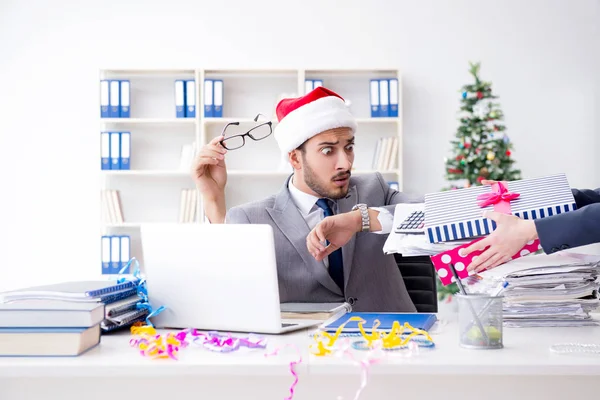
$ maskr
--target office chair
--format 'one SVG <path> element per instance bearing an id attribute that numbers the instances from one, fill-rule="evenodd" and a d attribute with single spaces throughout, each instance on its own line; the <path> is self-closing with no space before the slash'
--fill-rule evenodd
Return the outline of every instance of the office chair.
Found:
<path id="1" fill-rule="evenodd" d="M 418 312 L 431 312 L 436 313 L 438 309 L 436 272 L 431 260 L 428 256 L 422 256 L 404 257 L 400 254 L 394 254 L 398 266 L 402 274 L 408 293 Z"/>

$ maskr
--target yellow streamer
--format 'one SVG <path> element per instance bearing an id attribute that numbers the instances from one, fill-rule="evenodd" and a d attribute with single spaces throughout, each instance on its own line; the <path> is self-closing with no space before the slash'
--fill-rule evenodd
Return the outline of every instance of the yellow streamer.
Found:
<path id="1" fill-rule="evenodd" d="M 427 331 L 413 327 L 407 322 L 401 325 L 399 321 L 395 320 L 389 333 L 376 330 L 381 325 L 379 320 L 374 321 L 371 334 L 366 333 L 363 325 L 366 321 L 359 317 L 352 317 L 338 327 L 333 335 L 324 331 L 317 331 L 313 336 L 316 343 L 311 345 L 312 349 L 316 346 L 316 351 L 311 354 L 319 356 L 323 356 L 331 353 L 333 347 L 340 336 L 346 324 L 353 321 L 357 321 L 359 330 L 361 335 L 367 343 L 367 347 L 371 348 L 375 342 L 380 341 L 382 349 L 391 349 L 404 346 L 409 343 L 412 338 L 419 335 L 423 335 L 428 340 L 433 342 L 433 340 Z M 406 337 L 401 337 L 406 331 L 411 332 Z"/>

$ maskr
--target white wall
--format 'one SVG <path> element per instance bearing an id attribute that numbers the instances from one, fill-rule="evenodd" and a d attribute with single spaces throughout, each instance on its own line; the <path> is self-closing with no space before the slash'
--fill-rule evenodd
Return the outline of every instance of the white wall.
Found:
<path id="1" fill-rule="evenodd" d="M 257 68 L 396 67 L 404 70 L 405 189 L 418 192 L 436 191 L 443 185 L 444 161 L 456 123 L 460 86 L 469 81 L 467 60 L 482 60 L 482 78 L 492 81 L 505 112 L 508 132 L 516 147 L 514 154 L 526 177 L 565 171 L 574 187 L 600 186 L 600 132 L 598 90 L 600 36 L 595 27 L 600 24 L 599 3 L 593 0 L 565 1 L 561 0 L 361 1 L 304 0 L 293 4 L 276 0 L 184 1 L 127 1 L 123 0 L 83 1 L 0 0 L 0 161 L 2 189 L 0 203 L 0 290 L 40 282 L 92 276 L 99 270 L 98 68 L 209 67 Z"/>

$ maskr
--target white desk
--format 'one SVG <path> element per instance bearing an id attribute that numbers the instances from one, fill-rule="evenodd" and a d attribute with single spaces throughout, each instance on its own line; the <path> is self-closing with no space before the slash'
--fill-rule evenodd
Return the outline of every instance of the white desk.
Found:
<path id="1" fill-rule="evenodd" d="M 203 399 L 284 399 L 293 380 L 289 370 L 289 362 L 297 358 L 295 350 L 287 347 L 278 356 L 264 357 L 264 350 L 252 350 L 223 354 L 210 352 L 197 347 L 182 349 L 179 361 L 146 359 L 129 346 L 129 334 L 125 332 L 117 335 L 103 336 L 101 345 L 78 358 L 0 358 L 0 400 L 132 399 L 136 395 L 148 400 L 181 397 Z M 577 392 L 577 397 L 597 396 L 600 389 L 600 356 L 584 355 L 560 355 L 549 352 L 549 345 L 569 341 L 600 344 L 600 327 L 574 328 L 504 329 L 504 350 L 464 350 L 457 345 L 457 325 L 450 323 L 431 333 L 437 347 L 410 358 L 390 355 L 385 362 L 372 366 L 368 384 L 360 399 L 396 398 L 406 396 L 471 399 L 507 399 L 511 398 L 565 399 Z M 269 336 L 267 353 L 288 343 L 298 346 L 302 352 L 303 362 L 296 367 L 300 379 L 293 399 L 352 399 L 360 382 L 360 368 L 349 359 L 310 356 L 308 347 L 312 340 L 304 331 L 280 336 Z M 356 351 L 358 357 L 366 353 Z"/>

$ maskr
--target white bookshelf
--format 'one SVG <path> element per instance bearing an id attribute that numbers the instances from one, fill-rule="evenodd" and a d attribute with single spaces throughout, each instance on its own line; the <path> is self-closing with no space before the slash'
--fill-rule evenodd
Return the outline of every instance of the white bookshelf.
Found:
<path id="1" fill-rule="evenodd" d="M 204 219 L 201 195 L 196 191 L 189 169 L 180 167 L 181 147 L 194 142 L 197 150 L 220 133 L 227 123 L 240 122 L 239 126 L 231 126 L 228 134 L 245 132 L 256 124 L 253 119 L 259 112 L 270 119 L 276 127 L 275 107 L 281 96 L 297 96 L 305 93 L 305 79 L 322 79 L 324 85 L 350 101 L 350 108 L 358 123 L 353 174 L 358 175 L 380 171 L 388 181 L 396 181 L 402 190 L 402 83 L 400 71 L 393 69 L 338 69 L 334 70 L 320 69 L 273 70 L 211 69 L 155 70 L 151 69 L 102 69 L 99 79 L 126 79 L 130 81 L 131 118 L 99 118 L 100 131 L 131 132 L 131 164 L 129 170 L 101 170 L 101 189 L 118 190 L 123 214 L 123 222 L 102 223 L 102 235 L 122 234 L 131 235 L 131 254 L 144 264 L 139 233 L 140 224 L 162 222 L 179 222 L 181 190 L 191 189 L 197 192 L 197 212 L 193 223 L 201 223 Z M 248 140 L 243 148 L 228 152 L 226 159 L 228 178 L 226 193 L 227 208 L 263 198 L 280 190 L 290 172 L 280 169 L 281 155 L 273 135 L 259 142 Z M 385 117 L 371 118 L 369 88 L 370 79 L 398 78 L 398 117 Z M 176 118 L 174 81 L 178 79 L 195 80 L 196 94 L 196 118 Z M 204 79 L 223 79 L 223 118 L 204 118 Z M 396 139 L 398 149 L 392 168 L 374 168 L 373 160 L 378 140 L 383 137 Z"/>

